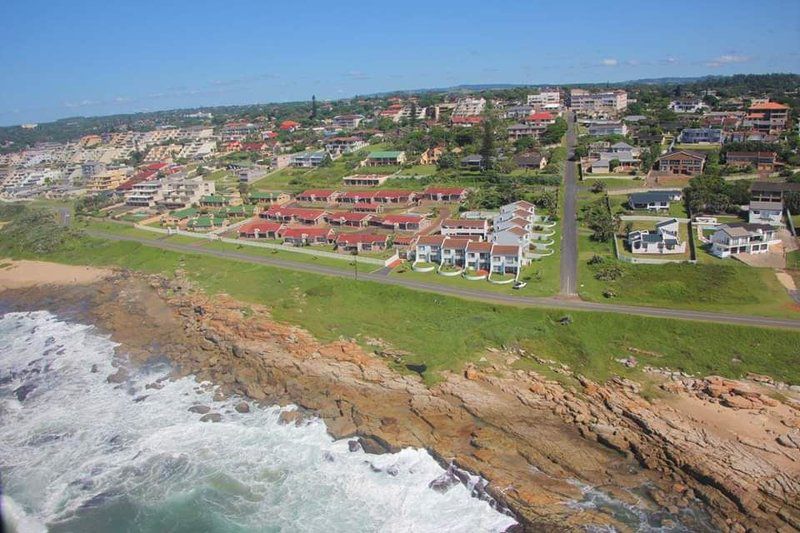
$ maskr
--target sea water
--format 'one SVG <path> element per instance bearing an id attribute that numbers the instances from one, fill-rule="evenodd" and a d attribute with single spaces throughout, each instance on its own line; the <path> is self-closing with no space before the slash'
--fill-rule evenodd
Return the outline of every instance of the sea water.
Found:
<path id="1" fill-rule="evenodd" d="M 165 363 L 137 369 L 122 383 L 109 383 L 106 377 L 113 373 L 114 343 L 91 326 L 66 322 L 45 311 L 6 314 L 0 318 L 0 467 L 3 517 L 18 531 L 207 532 L 285 531 L 290 532 L 421 532 L 502 531 L 515 523 L 514 518 L 492 507 L 487 501 L 472 497 L 468 488 L 458 483 L 441 493 L 428 485 L 443 474 L 443 469 L 425 450 L 405 449 L 395 454 L 373 455 L 350 450 L 348 441 L 332 439 L 319 419 L 297 425 L 279 423 L 281 409 L 252 406 L 250 413 L 239 413 L 233 408 L 242 398 L 214 401 L 214 388 L 190 378 L 159 381 L 160 388 L 145 388 L 169 372 Z M 199 403 L 222 415 L 219 423 L 199 421 L 202 415 L 188 410 Z"/>

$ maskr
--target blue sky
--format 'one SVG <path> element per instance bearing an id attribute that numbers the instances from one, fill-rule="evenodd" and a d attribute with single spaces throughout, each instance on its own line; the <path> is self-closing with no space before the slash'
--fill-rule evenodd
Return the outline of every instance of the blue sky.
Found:
<path id="1" fill-rule="evenodd" d="M 800 4 L 798 0 L 657 2 L 649 1 L 449 1 L 357 2 L 206 0 L 117 1 L 1 0 L 0 17 L 0 125 L 39 122 L 77 115 L 85 116 L 184 107 L 295 100 L 335 98 L 390 90 L 448 86 L 466 83 L 567 83 L 617 81 L 651 77 L 800 71 Z"/>

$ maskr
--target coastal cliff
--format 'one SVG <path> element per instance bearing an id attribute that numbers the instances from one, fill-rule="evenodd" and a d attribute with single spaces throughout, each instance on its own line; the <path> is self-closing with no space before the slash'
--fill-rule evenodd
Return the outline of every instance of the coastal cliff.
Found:
<path id="1" fill-rule="evenodd" d="M 489 484 L 476 486 L 474 492 L 514 514 L 526 531 L 580 529 L 589 524 L 627 529 L 613 514 L 594 507 L 578 505 L 590 490 L 604 493 L 623 503 L 641 505 L 662 516 L 662 526 L 679 518 L 687 528 L 712 527 L 729 531 L 788 531 L 800 528 L 800 405 L 797 392 L 762 375 L 743 380 L 690 376 L 658 369 L 645 369 L 646 384 L 618 377 L 599 384 L 573 372 L 569 367 L 514 347 L 490 350 L 461 373 L 448 373 L 431 386 L 403 364 L 403 349 L 373 338 L 345 339 L 323 344 L 302 329 L 272 320 L 268 309 L 193 290 L 188 281 L 119 273 L 104 281 L 52 291 L 46 288 L 19 288 L 4 295 L 19 308 L 47 305 L 55 310 L 75 309 L 74 302 L 83 302 L 79 310 L 116 340 L 134 363 L 157 354 L 171 357 L 180 376 L 191 375 L 218 385 L 220 395 L 238 394 L 266 404 L 297 404 L 301 409 L 285 416 L 285 423 L 298 423 L 303 416 L 321 416 L 333 437 L 354 439 L 367 451 L 378 453 L 408 446 L 425 448 L 448 468 L 448 474 L 432 485 L 433 490 L 446 490 L 448 484 L 463 481 L 462 470 L 482 476 Z M 126 371 L 122 364 L 111 381 Z M 692 512 L 700 506 L 708 517 Z"/>

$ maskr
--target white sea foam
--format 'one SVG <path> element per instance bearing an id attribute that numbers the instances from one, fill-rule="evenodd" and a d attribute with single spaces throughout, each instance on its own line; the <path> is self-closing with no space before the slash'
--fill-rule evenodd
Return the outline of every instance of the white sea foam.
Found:
<path id="1" fill-rule="evenodd" d="M 242 415 L 233 409 L 238 399 L 215 403 L 212 386 L 199 386 L 192 378 L 162 382 L 162 389 L 144 389 L 167 371 L 156 367 L 134 373 L 128 382 L 116 385 L 105 380 L 115 370 L 111 363 L 115 344 L 88 326 L 64 322 L 46 311 L 30 313 L 10 313 L 0 318 L 0 466 L 5 494 L 12 498 L 19 529 L 35 531 L 40 522 L 60 531 L 101 529 L 134 531 L 189 530 L 244 531 L 503 531 L 515 520 L 470 495 L 467 488 L 459 484 L 440 494 L 427 486 L 445 471 L 423 450 L 411 449 L 379 456 L 349 451 L 347 441 L 333 441 L 319 420 L 299 426 L 279 424 L 280 408 L 254 409 Z M 223 415 L 221 423 L 205 423 L 187 408 L 200 403 Z"/>

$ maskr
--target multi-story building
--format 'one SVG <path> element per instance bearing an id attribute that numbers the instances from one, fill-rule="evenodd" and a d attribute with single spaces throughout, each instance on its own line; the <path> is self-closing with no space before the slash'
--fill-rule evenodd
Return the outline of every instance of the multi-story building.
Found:
<path id="1" fill-rule="evenodd" d="M 459 99 L 453 111 L 452 117 L 467 117 L 480 115 L 484 111 L 486 104 L 486 100 L 483 98 L 464 97 Z"/>
<path id="2" fill-rule="evenodd" d="M 537 110 L 557 111 L 561 106 L 561 92 L 556 88 L 543 88 L 536 94 L 527 95 L 527 104 L 534 107 Z"/>
<path id="3" fill-rule="evenodd" d="M 368 143 L 364 141 L 361 137 L 353 136 L 348 137 L 334 137 L 327 140 L 325 146 L 326 150 L 332 155 L 338 155 L 350 153 L 357 151 L 368 146 Z"/>
<path id="4" fill-rule="evenodd" d="M 358 114 L 349 114 L 347 115 L 339 115 L 334 117 L 332 123 L 334 127 L 338 129 L 349 130 L 355 129 L 359 127 L 360 123 L 364 120 L 365 116 Z"/>
<path id="5" fill-rule="evenodd" d="M 776 152 L 766 152 L 728 152 L 725 156 L 725 161 L 727 165 L 739 167 L 744 167 L 751 166 L 757 170 L 765 170 L 770 171 L 774 170 L 777 157 Z"/>
<path id="6" fill-rule="evenodd" d="M 722 143 L 723 133 L 721 129 L 711 128 L 686 128 L 681 131 L 678 140 L 679 142 L 687 144 L 694 144 L 703 143 L 718 144 Z"/>
<path id="7" fill-rule="evenodd" d="M 621 121 L 594 120 L 588 124 L 588 134 L 592 136 L 623 135 L 627 135 L 628 129 L 626 124 Z"/>
<path id="8" fill-rule="evenodd" d="M 681 150 L 668 153 L 658 158 L 657 162 L 658 170 L 662 172 L 668 172 L 674 174 L 696 175 L 702 173 L 706 159 L 706 155 L 698 151 Z"/>
<path id="9" fill-rule="evenodd" d="M 673 218 L 656 223 L 654 230 L 640 230 L 632 231 L 627 235 L 627 239 L 631 252 L 635 254 L 683 254 L 686 250 L 686 242 L 680 239 L 679 230 L 679 223 L 677 219 Z"/>
<path id="10" fill-rule="evenodd" d="M 789 117 L 789 107 L 785 105 L 774 102 L 766 102 L 755 103 L 749 107 L 748 114 L 744 117 L 743 126 L 750 128 L 762 133 L 771 134 L 779 134 L 787 128 Z"/>
<path id="11" fill-rule="evenodd" d="M 721 225 L 711 237 L 712 246 L 711 251 L 713 255 L 724 258 L 740 254 L 748 254 L 767 253 L 770 245 L 775 244 L 780 241 L 776 236 L 776 229 L 773 225 L 765 224 L 734 223 Z"/>
<path id="12" fill-rule="evenodd" d="M 581 89 L 573 89 L 570 93 L 570 98 L 569 105 L 572 110 L 579 112 L 591 113 L 606 112 L 616 112 L 626 110 L 628 103 L 627 91 L 619 90 L 599 92 L 592 92 Z"/>
<path id="13" fill-rule="evenodd" d="M 693 99 L 677 99 L 679 100 L 674 100 L 669 104 L 668 108 L 673 111 L 680 114 L 697 113 L 709 108 L 708 106 L 701 101 L 703 100 Z"/>
<path id="14" fill-rule="evenodd" d="M 188 207 L 193 205 L 197 205 L 202 197 L 207 196 L 214 195 L 216 191 L 214 181 L 206 181 L 199 177 L 188 178 L 184 176 L 171 176 L 163 180 L 165 185 L 161 199 L 156 201 L 156 205 L 162 205 L 170 209 Z"/>
<path id="15" fill-rule="evenodd" d="M 297 168 L 313 168 L 321 166 L 328 156 L 328 154 L 324 151 L 317 151 L 315 152 L 304 152 L 293 155 L 290 162 L 290 166 Z"/>

